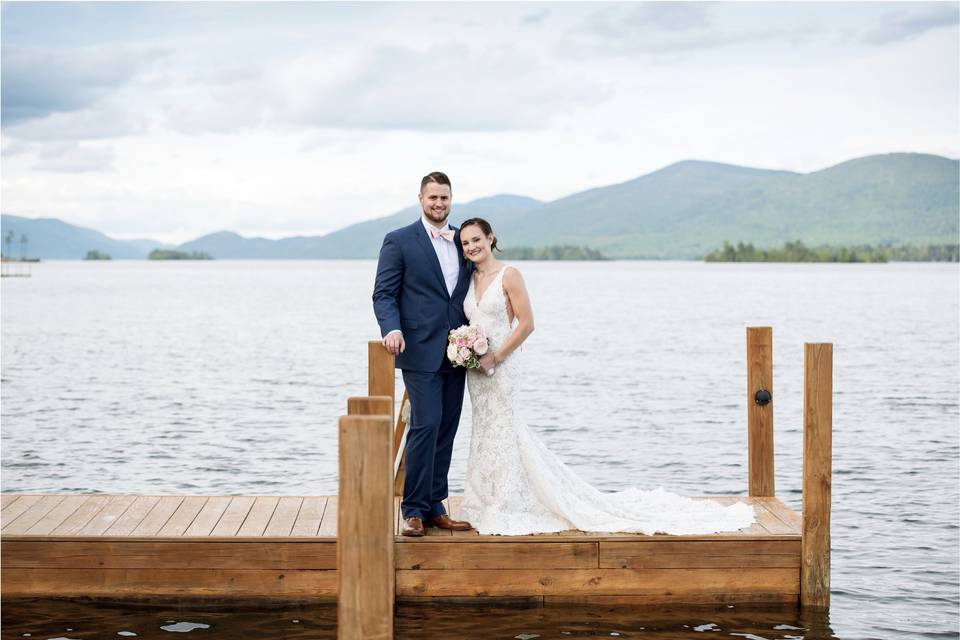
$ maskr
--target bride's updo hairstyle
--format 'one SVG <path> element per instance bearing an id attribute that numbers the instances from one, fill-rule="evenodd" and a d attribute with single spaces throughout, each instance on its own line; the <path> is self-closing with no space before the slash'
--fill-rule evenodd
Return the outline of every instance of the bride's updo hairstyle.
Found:
<path id="1" fill-rule="evenodd" d="M 496 237 L 493 233 L 490 223 L 481 218 L 470 218 L 461 223 L 460 228 L 461 230 L 466 227 L 472 225 L 479 226 L 482 232 L 485 236 L 494 236 L 491 245 L 491 250 L 502 251 L 497 248 L 497 241 Z"/>

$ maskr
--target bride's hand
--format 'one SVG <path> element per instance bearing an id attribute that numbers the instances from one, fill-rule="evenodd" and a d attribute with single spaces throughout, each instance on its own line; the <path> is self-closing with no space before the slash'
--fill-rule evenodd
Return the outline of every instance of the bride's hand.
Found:
<path id="1" fill-rule="evenodd" d="M 481 357 L 479 362 L 481 370 L 486 374 L 491 370 L 495 368 L 497 364 L 496 359 L 493 352 L 489 352 Z"/>

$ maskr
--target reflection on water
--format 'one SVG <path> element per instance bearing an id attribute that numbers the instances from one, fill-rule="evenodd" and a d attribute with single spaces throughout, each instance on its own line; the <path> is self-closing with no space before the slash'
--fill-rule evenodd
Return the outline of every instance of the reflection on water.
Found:
<path id="1" fill-rule="evenodd" d="M 730 637 L 751 640 L 822 640 L 836 637 L 830 627 L 828 614 L 792 608 L 742 608 L 731 606 L 694 608 L 566 605 L 545 607 L 527 604 L 489 606 L 476 604 L 399 604 L 396 611 L 395 636 L 399 640 L 421 640 L 427 636 L 440 639 L 484 640 L 493 639 L 518 640 L 641 638 L 645 640 L 675 640 L 679 638 Z M 178 605 L 139 606 L 43 599 L 4 601 L 0 638 L 67 638 L 78 640 L 119 636 L 171 640 L 171 633 L 190 633 L 189 638 L 208 638 L 253 640 L 336 639 L 336 606 L 331 604 L 308 606 L 260 604 L 246 607 L 204 605 L 200 603 L 182 603 Z"/>

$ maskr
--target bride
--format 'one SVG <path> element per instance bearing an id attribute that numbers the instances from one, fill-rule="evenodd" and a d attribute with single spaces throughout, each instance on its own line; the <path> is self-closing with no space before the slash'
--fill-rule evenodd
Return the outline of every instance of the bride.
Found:
<path id="1" fill-rule="evenodd" d="M 658 489 L 647 492 L 636 488 L 605 494 L 581 479 L 542 443 L 520 416 L 519 389 L 523 376 L 517 350 L 534 329 L 531 304 L 522 276 L 516 268 L 501 263 L 492 255 L 497 243 L 488 221 L 471 217 L 460 226 L 460 239 L 465 257 L 476 265 L 463 307 L 471 326 L 483 326 L 491 348 L 480 360 L 480 369 L 470 369 L 466 378 L 472 405 L 472 431 L 461 514 L 482 534 L 523 535 L 576 529 L 581 531 L 683 534 L 698 534 L 736 530 L 754 523 L 753 507 L 742 503 L 726 506 L 707 500 L 694 500 Z"/>

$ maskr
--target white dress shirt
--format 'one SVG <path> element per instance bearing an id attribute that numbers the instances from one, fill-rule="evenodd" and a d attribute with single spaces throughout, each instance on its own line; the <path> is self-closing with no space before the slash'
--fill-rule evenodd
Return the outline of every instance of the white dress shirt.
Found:
<path id="1" fill-rule="evenodd" d="M 448 293 L 451 297 L 458 281 L 459 271 L 458 253 L 453 241 L 448 241 L 442 237 L 434 238 L 430 235 L 430 227 L 437 229 L 424 218 L 420 217 L 422 222 L 435 251 L 441 267 Z M 451 229 L 448 223 L 438 230 L 442 231 Z"/>

